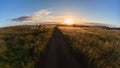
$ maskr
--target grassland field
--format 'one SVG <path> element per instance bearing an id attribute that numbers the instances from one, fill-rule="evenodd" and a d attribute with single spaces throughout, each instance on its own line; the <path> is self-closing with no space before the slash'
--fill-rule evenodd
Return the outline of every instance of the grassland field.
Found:
<path id="1" fill-rule="evenodd" d="M 40 57 L 44 52 L 47 42 L 51 36 L 53 30 L 53 26 L 38 26 L 40 27 L 36 26 L 14 26 L 16 27 L 11 27 L 1 28 L 0 31 L 0 68 L 34 68 L 35 63 L 39 60 L 40 60 Z"/>
<path id="2" fill-rule="evenodd" d="M 81 63 L 81 61 L 86 63 L 88 68 L 120 68 L 120 30 L 110 30 L 97 27 L 82 27 L 64 26 L 58 26 L 58 28 L 62 33 L 64 37 L 65 42 L 68 44 L 69 49 L 71 53 L 76 59 L 77 61 Z M 34 66 L 36 62 L 40 61 L 40 58 L 42 54 L 44 54 L 47 42 L 48 42 L 52 35 L 53 31 L 55 25 L 46 25 L 42 26 L 18 26 L 10 27 L 0 28 L 0 68 L 32 68 L 36 67 Z"/>

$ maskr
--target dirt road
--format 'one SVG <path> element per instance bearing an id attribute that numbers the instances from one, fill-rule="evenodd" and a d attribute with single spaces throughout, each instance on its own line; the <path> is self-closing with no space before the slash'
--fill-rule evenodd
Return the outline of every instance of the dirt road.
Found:
<path id="1" fill-rule="evenodd" d="M 53 32 L 52 36 L 47 45 L 46 52 L 44 56 L 43 58 L 42 56 L 42 60 L 37 64 L 36 68 L 82 68 L 79 66 L 81 66 L 73 57 L 69 51 L 68 47 L 67 46 L 67 45 L 63 39 L 62 33 L 57 29 L 59 28 L 55 27 Z"/>

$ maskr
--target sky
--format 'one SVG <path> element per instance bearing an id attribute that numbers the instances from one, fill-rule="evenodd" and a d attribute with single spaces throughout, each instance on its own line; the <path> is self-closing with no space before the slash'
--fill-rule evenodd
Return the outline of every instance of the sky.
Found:
<path id="1" fill-rule="evenodd" d="M 31 24 L 43 22 L 63 22 L 65 19 L 70 18 L 74 20 L 77 24 L 85 22 L 98 23 L 105 24 L 109 24 L 116 27 L 120 27 L 120 0 L 0 0 L 0 27 L 4 27 L 8 26 L 17 25 Z"/>

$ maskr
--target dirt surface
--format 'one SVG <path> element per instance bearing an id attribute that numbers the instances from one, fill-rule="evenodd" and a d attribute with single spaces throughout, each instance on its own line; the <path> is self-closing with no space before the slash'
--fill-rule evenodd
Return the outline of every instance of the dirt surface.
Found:
<path id="1" fill-rule="evenodd" d="M 42 57 L 41 56 L 41 61 L 40 61 L 37 63 L 35 68 L 82 68 L 79 66 L 81 66 L 73 57 L 69 51 L 69 50 L 66 43 L 65 42 L 63 38 L 63 36 L 59 29 L 56 27 L 55 27 L 51 38 L 48 43 L 46 49 L 45 55 Z"/>

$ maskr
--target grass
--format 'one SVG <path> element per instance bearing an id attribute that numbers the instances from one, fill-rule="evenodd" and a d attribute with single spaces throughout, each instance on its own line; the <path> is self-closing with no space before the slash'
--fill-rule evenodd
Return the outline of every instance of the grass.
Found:
<path id="1" fill-rule="evenodd" d="M 35 63 L 39 60 L 40 60 L 40 58 L 45 49 L 47 41 L 48 41 L 51 36 L 53 30 L 53 26 L 48 26 L 50 27 L 46 26 L 47 27 L 43 26 L 40 27 L 36 26 L 14 26 L 16 27 L 11 27 L 1 28 L 0 31 L 0 68 L 34 68 Z"/>
<path id="2" fill-rule="evenodd" d="M 108 30 L 96 27 L 70 27 L 60 26 L 59 28 L 64 35 L 64 38 L 68 44 L 70 49 L 72 53 L 76 58 L 79 62 L 84 61 L 86 64 L 87 62 L 87 67 L 90 68 L 120 68 L 120 31 L 118 30 Z"/>

